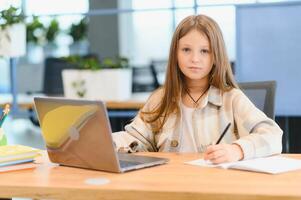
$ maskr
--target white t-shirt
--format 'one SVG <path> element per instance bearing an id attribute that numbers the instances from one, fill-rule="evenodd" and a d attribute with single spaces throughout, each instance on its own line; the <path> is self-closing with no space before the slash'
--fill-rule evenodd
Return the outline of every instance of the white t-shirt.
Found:
<path id="1" fill-rule="evenodd" d="M 183 124 L 183 131 L 180 144 L 181 144 L 180 148 L 180 152 L 187 152 L 185 153 L 192 152 L 197 152 L 197 148 L 195 140 L 194 133 L 192 125 L 192 116 L 195 109 L 193 108 L 188 107 L 183 104 L 181 104 L 183 115 L 182 114 Z"/>

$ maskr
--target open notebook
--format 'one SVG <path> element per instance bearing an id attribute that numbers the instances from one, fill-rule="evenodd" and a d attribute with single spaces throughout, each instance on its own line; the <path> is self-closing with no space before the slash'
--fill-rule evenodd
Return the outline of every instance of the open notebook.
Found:
<path id="1" fill-rule="evenodd" d="M 190 161 L 184 163 L 188 164 L 206 167 L 218 167 L 226 169 L 235 169 L 251 171 L 264 173 L 275 174 L 291 171 L 301 169 L 301 160 L 280 156 L 269 156 L 271 157 L 258 158 L 249 160 L 233 162 L 228 163 L 218 164 L 216 165 L 204 160 L 205 159 L 201 159 Z"/>

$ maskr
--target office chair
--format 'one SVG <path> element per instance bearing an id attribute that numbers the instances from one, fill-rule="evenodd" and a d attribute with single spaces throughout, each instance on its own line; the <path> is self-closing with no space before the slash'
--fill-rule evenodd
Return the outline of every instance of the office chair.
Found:
<path id="1" fill-rule="evenodd" d="M 156 89 L 164 84 L 166 71 L 167 65 L 167 61 L 165 60 L 152 60 L 150 66 L 151 71 L 154 78 L 154 82 Z"/>
<path id="2" fill-rule="evenodd" d="M 63 87 L 62 76 L 61 74 L 63 69 L 72 69 L 76 68 L 76 65 L 72 64 L 69 63 L 61 58 L 58 58 L 50 57 L 45 59 L 44 81 L 43 88 L 43 93 L 47 95 L 55 96 L 58 95 L 62 96 L 64 94 Z"/>
<path id="3" fill-rule="evenodd" d="M 240 88 L 246 95 L 255 105 L 258 108 L 264 112 L 269 118 L 274 119 L 275 117 L 275 99 L 276 81 L 264 81 L 260 82 L 244 82 L 238 83 L 238 84 Z"/>
<path id="4" fill-rule="evenodd" d="M 140 92 L 151 92 L 155 90 L 158 87 L 155 80 L 150 67 L 148 66 L 142 66 L 140 67 L 132 67 L 133 71 L 133 76 L 132 91 L 133 93 Z"/>

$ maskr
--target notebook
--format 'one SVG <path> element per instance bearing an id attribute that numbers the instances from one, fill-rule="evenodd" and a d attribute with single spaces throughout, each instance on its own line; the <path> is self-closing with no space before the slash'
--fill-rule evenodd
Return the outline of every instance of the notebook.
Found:
<path id="1" fill-rule="evenodd" d="M 50 161 L 63 165 L 98 170 L 113 172 L 122 172 L 158 165 L 166 163 L 169 159 L 143 156 L 116 152 L 113 141 L 111 129 L 106 108 L 104 102 L 100 101 L 78 100 L 74 100 L 62 98 L 37 97 L 33 99 L 41 128 L 43 138 L 45 142 Z"/>
<path id="2" fill-rule="evenodd" d="M 30 159 L 31 161 L 36 157 L 40 155 L 39 152 L 40 150 L 28 146 L 18 145 L 6 145 L 4 146 L 0 146 L 0 166 L 9 165 L 16 164 L 14 163 L 29 162 Z"/>
<path id="3" fill-rule="evenodd" d="M 233 169 L 244 170 L 263 173 L 276 174 L 282 173 L 295 170 L 301 170 L 301 160 L 297 159 L 290 158 L 277 155 L 279 156 L 273 156 L 253 159 L 241 161 L 226 163 L 220 164 L 216 164 L 216 165 L 204 160 L 205 159 L 200 159 L 187 162 L 185 163 L 188 164 L 200 166 L 207 167 L 218 167 L 226 169 Z"/>
<path id="4" fill-rule="evenodd" d="M 39 150 L 28 146 L 18 145 L 6 145 L 4 146 L 0 146 L 0 172 L 4 172 L 11 171 L 26 169 L 34 168 L 38 165 L 34 163 L 33 162 L 35 158 L 36 157 L 40 155 Z"/>
<path id="5" fill-rule="evenodd" d="M 27 163 L 16 164 L 8 166 L 4 166 L 0 167 L 0 173 L 4 172 L 13 171 L 28 169 L 36 168 L 38 165 L 38 164 L 31 162 Z"/>

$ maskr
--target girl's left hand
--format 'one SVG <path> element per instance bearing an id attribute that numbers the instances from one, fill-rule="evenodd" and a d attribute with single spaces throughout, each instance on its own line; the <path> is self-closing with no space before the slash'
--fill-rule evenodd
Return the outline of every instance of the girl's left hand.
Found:
<path id="1" fill-rule="evenodd" d="M 219 145 L 214 145 L 208 146 L 207 150 L 204 153 L 204 160 L 208 160 L 212 162 L 213 164 L 217 164 L 227 162 L 232 162 L 240 160 L 244 159 L 243 158 L 243 152 L 240 146 L 236 144 L 217 144 Z"/>

